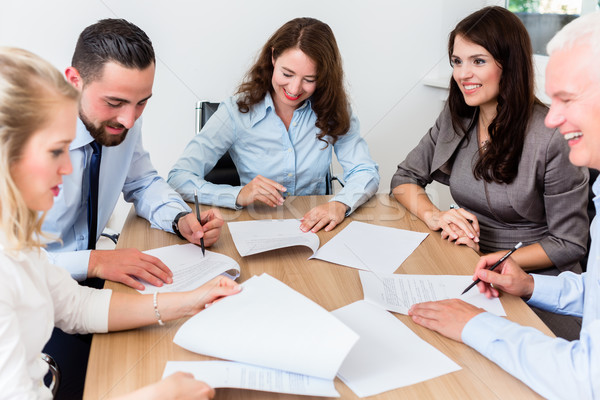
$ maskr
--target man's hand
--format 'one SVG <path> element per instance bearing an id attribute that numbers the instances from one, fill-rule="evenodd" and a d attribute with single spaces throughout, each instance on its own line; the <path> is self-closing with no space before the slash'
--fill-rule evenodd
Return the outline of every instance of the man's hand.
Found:
<path id="1" fill-rule="evenodd" d="M 281 193 L 286 191 L 286 188 L 280 184 L 272 180 L 259 175 L 258 175 L 241 189 L 235 203 L 241 206 L 246 206 L 255 202 L 258 201 L 262 202 L 272 207 L 275 207 L 279 205 L 283 205 L 284 199 Z"/>
<path id="2" fill-rule="evenodd" d="M 427 302 L 413 305 L 409 310 L 408 313 L 412 318 L 415 323 L 437 332 L 458 342 L 462 342 L 461 336 L 465 325 L 468 321 L 485 310 L 478 308 L 459 299 L 450 299 L 434 302 Z"/>
<path id="3" fill-rule="evenodd" d="M 325 227 L 324 231 L 331 231 L 335 226 L 343 221 L 348 207 L 343 203 L 336 201 L 332 201 L 316 207 L 307 212 L 302 219 L 300 229 L 304 232 L 308 232 L 310 229 L 314 234 L 324 227 Z"/>
<path id="4" fill-rule="evenodd" d="M 88 277 L 96 277 L 122 283 L 135 289 L 142 290 L 145 288 L 143 284 L 133 278 L 135 277 L 160 287 L 165 283 L 172 284 L 172 272 L 160 259 L 143 253 L 138 250 L 133 248 L 128 249 L 106 250 L 92 250 L 89 258 Z"/>
<path id="5" fill-rule="evenodd" d="M 532 295 L 534 287 L 534 281 L 532 276 L 523 271 L 521 267 L 509 257 L 493 271 L 487 270 L 506 253 L 500 252 L 482 256 L 476 266 L 473 280 L 479 278 L 482 282 L 478 284 L 479 291 L 485 294 L 487 298 L 499 297 L 499 289 L 507 293 L 520 297 L 528 298 Z"/>
<path id="6" fill-rule="evenodd" d="M 178 228 L 182 236 L 183 236 L 191 243 L 200 244 L 200 239 L 204 237 L 205 246 L 210 246 L 216 242 L 219 238 L 224 221 L 220 212 L 216 209 L 211 209 L 200 213 L 202 225 L 198 222 L 196 215 L 193 213 L 188 214 L 178 220 Z"/>

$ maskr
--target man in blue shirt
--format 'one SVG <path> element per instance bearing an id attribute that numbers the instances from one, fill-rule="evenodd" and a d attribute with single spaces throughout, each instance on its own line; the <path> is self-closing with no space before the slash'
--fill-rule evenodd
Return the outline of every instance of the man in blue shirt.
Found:
<path id="1" fill-rule="evenodd" d="M 600 398 L 600 244 L 600 222 L 595 218 L 590 229 L 592 243 L 586 273 L 579 275 L 566 271 L 557 277 L 538 275 L 528 275 L 510 258 L 493 271 L 487 270 L 500 256 L 483 256 L 477 265 L 474 277 L 482 280 L 478 288 L 489 297 L 499 296 L 499 290 L 528 299 L 528 304 L 556 313 L 583 317 L 579 341 L 569 341 L 559 338 L 551 338 L 534 329 L 521 326 L 505 319 L 492 315 L 459 300 L 424 303 L 414 306 L 409 312 L 415 322 L 472 347 L 493 361 L 546 398 L 567 399 Z M 600 39 L 600 11 L 577 19 L 561 30 L 548 45 L 549 61 L 546 72 L 546 91 L 553 101 L 545 122 L 548 127 L 558 128 L 570 146 L 569 160 L 576 165 L 600 169 Z M 600 178 L 593 185 L 595 211 L 600 210 Z"/>
<path id="2" fill-rule="evenodd" d="M 171 282 L 172 273 L 159 259 L 142 253 L 136 249 L 95 250 L 95 244 L 107 223 L 122 192 L 126 201 L 134 203 L 137 214 L 147 219 L 152 227 L 175 233 L 191 242 L 198 244 L 203 236 L 206 245 L 210 245 L 218 239 L 223 221 L 217 209 L 202 213 L 203 226 L 178 194 L 158 175 L 142 145 L 140 117 L 152 93 L 155 70 L 155 56 L 151 41 L 140 28 L 124 20 L 106 19 L 86 28 L 79 37 L 70 67 L 65 72 L 67 80 L 81 92 L 80 115 L 77 125 L 77 136 L 69 148 L 74 172 L 65 178 L 63 186 L 44 222 L 43 231 L 61 239 L 48 244 L 49 256 L 53 263 L 65 267 L 77 281 L 95 277 L 121 282 L 136 289 L 143 289 L 144 285 L 134 278 L 139 278 L 158 286 Z M 100 165 L 97 180 L 97 213 L 90 211 L 90 168 L 96 143 L 100 149 Z M 98 226 L 92 234 L 90 228 L 93 218 Z"/>

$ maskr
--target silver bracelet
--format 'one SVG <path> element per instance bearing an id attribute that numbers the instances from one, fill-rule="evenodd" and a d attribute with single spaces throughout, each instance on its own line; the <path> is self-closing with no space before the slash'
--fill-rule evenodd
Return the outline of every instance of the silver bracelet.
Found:
<path id="1" fill-rule="evenodd" d="M 154 311 L 158 321 L 158 324 L 163 327 L 164 323 L 161 318 L 161 316 L 158 310 L 158 306 L 157 301 L 158 292 L 155 292 L 153 297 L 153 301 Z"/>

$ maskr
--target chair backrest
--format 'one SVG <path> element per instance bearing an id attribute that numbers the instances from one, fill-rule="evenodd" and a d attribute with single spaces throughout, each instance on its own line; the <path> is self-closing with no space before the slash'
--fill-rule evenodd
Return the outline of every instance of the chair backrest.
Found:
<path id="1" fill-rule="evenodd" d="M 45 353 L 41 353 L 41 357 L 43 361 L 45 361 L 48 365 L 52 378 L 49 388 L 52 392 L 53 398 L 55 398 L 60 384 L 61 375 L 59 366 L 51 356 Z"/>
<path id="2" fill-rule="evenodd" d="M 231 158 L 228 151 L 218 161 L 210 172 L 205 176 L 205 180 L 215 184 L 226 184 L 234 186 L 240 186 L 240 178 L 234 163 Z M 196 105 L 196 134 L 200 134 L 202 128 L 214 113 L 217 109 L 220 103 L 204 101 L 198 101 Z"/>

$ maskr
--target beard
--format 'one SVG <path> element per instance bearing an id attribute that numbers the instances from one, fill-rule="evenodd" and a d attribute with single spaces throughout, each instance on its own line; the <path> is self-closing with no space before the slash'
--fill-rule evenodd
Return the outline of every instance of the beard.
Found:
<path id="1" fill-rule="evenodd" d="M 110 147 L 119 145 L 124 141 L 129 129 L 125 129 L 122 133 L 117 135 L 113 134 L 109 134 L 106 130 L 106 125 L 118 129 L 125 128 L 124 126 L 116 122 L 104 121 L 100 123 L 100 126 L 95 126 L 81 111 L 79 115 L 82 122 L 90 134 L 95 140 L 98 143 L 103 146 Z"/>

